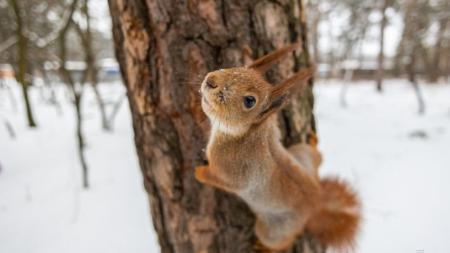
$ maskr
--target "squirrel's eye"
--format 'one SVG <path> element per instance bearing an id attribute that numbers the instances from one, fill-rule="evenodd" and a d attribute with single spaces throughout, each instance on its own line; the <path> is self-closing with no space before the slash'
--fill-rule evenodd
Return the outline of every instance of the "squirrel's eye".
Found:
<path id="1" fill-rule="evenodd" d="M 244 103 L 245 107 L 249 109 L 253 107 L 255 105 L 256 101 L 255 97 L 251 96 L 245 96 L 244 99 Z"/>

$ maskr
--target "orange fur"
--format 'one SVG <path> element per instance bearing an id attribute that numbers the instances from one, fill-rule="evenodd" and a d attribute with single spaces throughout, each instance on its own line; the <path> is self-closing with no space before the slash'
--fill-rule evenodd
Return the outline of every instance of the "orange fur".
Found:
<path id="1" fill-rule="evenodd" d="M 306 226 L 306 230 L 312 234 L 325 245 L 340 250 L 354 247 L 355 242 L 355 236 L 359 230 L 360 222 L 360 205 L 359 200 L 353 190 L 345 183 L 337 179 L 325 178 L 320 181 L 321 187 L 321 191 L 320 206 L 316 212 L 310 218 Z"/>
<path id="2" fill-rule="evenodd" d="M 317 140 L 314 135 L 310 136 L 311 146 L 306 144 L 297 144 L 286 149 L 281 142 L 275 113 L 280 110 L 298 84 L 304 84 L 313 75 L 313 67 L 304 69 L 277 85 L 273 86 L 263 79 L 261 71 L 267 69 L 271 64 L 296 48 L 299 45 L 290 45 L 264 57 L 248 67 L 225 69 L 209 73 L 202 84 L 202 108 L 212 123 L 212 129 L 206 153 L 210 165 L 197 167 L 195 174 L 197 179 L 201 182 L 238 195 L 246 202 L 256 215 L 255 233 L 265 247 L 275 250 L 285 249 L 291 246 L 297 237 L 307 229 L 326 245 L 338 248 L 344 248 L 352 245 L 359 223 L 359 204 L 357 198 L 343 182 L 329 179 L 319 180 L 318 169 L 321 162 L 321 156 L 316 146 Z M 250 107 L 245 102 L 248 97 L 252 97 L 253 102 Z"/>

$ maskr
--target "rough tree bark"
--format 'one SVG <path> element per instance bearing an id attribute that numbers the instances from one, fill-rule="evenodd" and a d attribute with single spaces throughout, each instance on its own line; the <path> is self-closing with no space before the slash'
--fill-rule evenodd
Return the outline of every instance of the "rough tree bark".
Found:
<path id="1" fill-rule="evenodd" d="M 278 81 L 309 63 L 306 36 L 305 11 L 301 0 L 254 1 L 246 0 L 217 1 L 203 0 L 128 0 L 109 0 L 116 52 L 126 87 L 132 115 L 136 147 L 144 180 L 144 184 L 148 194 L 154 226 L 158 235 L 162 252 L 222 252 L 227 253 L 254 252 L 255 237 L 253 231 L 254 217 L 246 205 L 236 197 L 199 183 L 194 179 L 194 166 L 204 163 L 204 150 L 208 135 L 208 123 L 201 109 L 198 91 L 201 80 L 208 71 L 235 66 L 241 66 L 251 58 L 256 58 L 284 45 L 299 40 L 303 42 L 303 53 L 296 53 L 283 61 L 266 76 L 271 82 Z M 308 141 L 315 131 L 314 118 L 312 114 L 313 95 L 309 87 L 279 115 L 285 145 Z M 286 252 L 324 252 L 324 248 L 307 235 L 299 238 L 296 246 Z"/>

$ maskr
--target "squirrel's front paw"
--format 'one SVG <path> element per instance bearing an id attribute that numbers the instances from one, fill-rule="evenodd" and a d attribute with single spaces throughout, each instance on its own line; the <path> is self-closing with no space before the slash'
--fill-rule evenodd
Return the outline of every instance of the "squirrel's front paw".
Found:
<path id="1" fill-rule="evenodd" d="M 206 173 L 207 169 L 207 166 L 199 166 L 195 168 L 195 176 L 197 180 L 203 183 L 206 181 L 206 176 L 205 176 L 207 172 Z"/>

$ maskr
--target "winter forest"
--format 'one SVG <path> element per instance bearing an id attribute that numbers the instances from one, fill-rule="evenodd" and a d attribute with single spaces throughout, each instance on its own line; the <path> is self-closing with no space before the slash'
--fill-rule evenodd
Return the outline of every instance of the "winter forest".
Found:
<path id="1" fill-rule="evenodd" d="M 0 252 L 11 253 L 96 252 L 209 253 L 265 252 L 314 253 L 337 252 L 373 253 L 384 252 L 449 253 L 450 213 L 449 191 L 450 165 L 450 0 L 161 0 L 0 0 Z M 317 153 L 295 153 L 295 146 Z M 263 127 L 272 124 L 277 128 L 274 135 Z M 343 186 L 331 190 L 326 182 Z M 282 244 L 274 243 L 278 235 Z M 353 215 L 359 220 L 348 222 Z M 341 201 L 348 192 L 352 196 Z"/>

